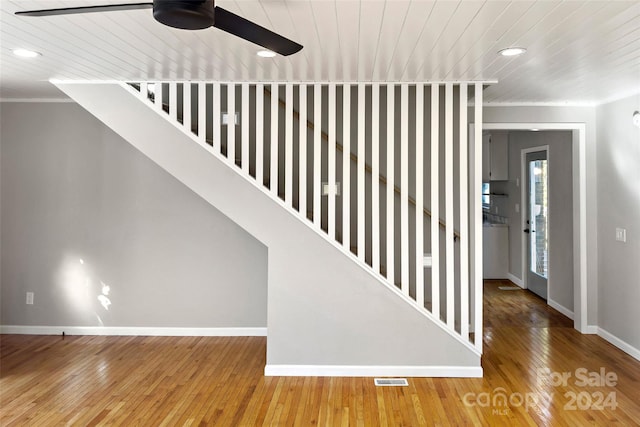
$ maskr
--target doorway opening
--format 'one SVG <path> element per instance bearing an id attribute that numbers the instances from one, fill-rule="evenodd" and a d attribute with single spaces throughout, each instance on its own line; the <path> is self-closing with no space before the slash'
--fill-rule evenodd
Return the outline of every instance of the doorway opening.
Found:
<path id="1" fill-rule="evenodd" d="M 571 215 L 571 223 L 565 226 L 572 228 L 573 234 L 571 241 L 563 242 L 571 246 L 574 258 L 568 263 L 573 273 L 570 285 L 573 292 L 573 312 L 568 311 L 556 306 L 548 299 L 549 305 L 573 319 L 575 328 L 583 333 L 590 333 L 587 324 L 587 273 L 586 190 L 586 127 L 584 123 L 483 123 L 483 130 L 526 131 L 537 129 L 544 131 L 556 130 L 569 131 L 571 135 L 571 162 L 572 166 L 567 184 L 573 189 L 573 197 L 562 202 L 566 205 Z M 554 248 L 547 246 L 546 260 L 549 260 Z M 529 264 L 525 258 L 520 261 L 520 268 Z M 517 209 L 525 209 L 525 202 L 520 202 Z M 521 185 L 525 185 L 525 179 L 517 178 Z M 527 226 L 520 228 L 521 234 Z M 527 224 L 514 224 L 514 226 L 522 226 Z M 550 271 L 547 264 L 547 277 Z M 523 279 L 519 284 L 523 286 L 524 274 Z M 527 252 L 521 251 L 522 256 Z"/>

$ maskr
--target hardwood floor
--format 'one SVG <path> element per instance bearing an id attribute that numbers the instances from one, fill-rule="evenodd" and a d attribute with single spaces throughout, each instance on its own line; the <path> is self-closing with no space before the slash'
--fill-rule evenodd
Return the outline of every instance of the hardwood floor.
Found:
<path id="1" fill-rule="evenodd" d="M 502 291 L 497 288 L 509 282 L 489 281 L 485 284 L 485 352 L 483 357 L 484 379 L 409 378 L 409 387 L 374 387 L 372 378 L 301 378 L 263 377 L 267 339 L 252 337 L 67 337 L 2 335 L 0 345 L 0 426 L 106 425 L 204 425 L 227 426 L 289 425 L 348 426 L 488 425 L 629 426 L 640 425 L 640 363 L 597 336 L 580 334 L 572 328 L 571 322 L 526 291 Z M 609 385 L 580 386 L 581 381 L 588 373 L 594 381 L 608 376 Z"/>

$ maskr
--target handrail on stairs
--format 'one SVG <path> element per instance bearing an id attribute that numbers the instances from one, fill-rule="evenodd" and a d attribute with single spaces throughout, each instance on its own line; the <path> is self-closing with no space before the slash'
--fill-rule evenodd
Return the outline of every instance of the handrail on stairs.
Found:
<path id="1" fill-rule="evenodd" d="M 430 210 L 423 206 L 423 213 L 430 218 L 432 218 L 432 214 Z M 379 175 L 379 182 L 387 186 L 387 179 L 383 175 Z M 313 122 L 307 119 L 307 129 L 314 130 L 315 126 Z M 437 218 L 441 229 L 446 229 L 446 224 L 442 219 Z M 340 152 L 344 152 L 344 147 L 340 142 L 336 142 L 336 147 Z M 372 175 L 372 168 L 365 160 L 365 170 Z M 321 138 L 328 143 L 328 136 L 325 132 L 321 130 Z M 416 202 L 413 197 L 409 196 L 408 199 L 409 203 L 416 207 Z M 399 187 L 394 185 L 394 193 L 400 196 L 401 190 Z M 358 158 L 354 153 L 350 153 L 351 161 L 357 162 Z M 454 229 L 454 241 L 460 238 L 460 235 L 458 231 Z M 271 91 L 265 85 L 264 93 L 270 97 L 271 97 Z M 300 117 L 298 111 L 294 109 L 293 112 L 294 117 L 299 121 Z M 287 104 L 278 97 L 279 105 L 284 108 Z"/>
<path id="2" fill-rule="evenodd" d="M 432 212 L 424 206 L 423 208 L 423 214 L 432 219 Z M 385 176 L 379 174 L 379 182 L 387 186 L 387 180 Z M 315 127 L 314 123 L 307 119 L 307 128 L 313 131 Z M 446 230 L 446 223 L 440 218 L 438 218 L 439 227 Z M 414 198 L 408 195 L 408 202 L 416 208 L 416 202 Z M 340 152 L 344 152 L 344 147 L 340 142 L 336 142 L 336 147 Z M 365 170 L 372 175 L 372 168 L 365 160 Z M 328 143 L 328 136 L 325 132 L 321 130 L 321 138 Z M 357 163 L 358 157 L 354 153 L 350 153 L 351 162 L 352 161 Z M 394 193 L 401 196 L 401 189 L 397 186 L 394 185 Z M 265 86 L 263 92 L 271 98 L 271 92 L 269 88 Z M 294 109 L 293 112 L 293 116 L 299 121 L 300 119 L 299 112 Z M 459 232 L 454 229 L 454 241 L 458 240 L 460 236 Z M 286 103 L 278 97 L 278 102 L 281 107 L 286 107 Z M 169 107 L 163 100 L 163 106 Z M 213 144 L 213 140 L 207 140 L 207 142 Z"/>

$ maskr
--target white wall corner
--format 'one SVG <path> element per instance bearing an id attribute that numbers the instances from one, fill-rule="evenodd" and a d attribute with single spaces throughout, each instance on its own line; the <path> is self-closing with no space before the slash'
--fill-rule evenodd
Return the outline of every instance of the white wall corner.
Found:
<path id="1" fill-rule="evenodd" d="M 572 320 L 574 319 L 574 312 L 563 306 L 557 302 L 549 298 L 547 302 L 549 306 L 556 310 L 565 316 Z"/>
<path id="2" fill-rule="evenodd" d="M 524 289 L 524 285 L 522 279 L 521 279 L 510 273 L 507 273 L 507 278 L 516 285 Z"/>
<path id="3" fill-rule="evenodd" d="M 598 326 L 594 325 L 587 325 L 585 330 L 584 331 L 580 331 L 584 334 L 597 334 L 599 333 L 599 329 Z"/>
<path id="4" fill-rule="evenodd" d="M 484 369 L 480 366 L 476 367 L 470 366 L 370 366 L 318 365 L 281 365 L 267 364 L 265 367 L 265 376 L 305 376 L 358 377 L 432 377 L 455 378 L 482 378 Z"/>
<path id="5" fill-rule="evenodd" d="M 40 335 L 62 335 L 63 331 L 65 335 L 114 336 L 226 336 L 267 336 L 267 327 L 244 327 L 210 328 L 154 327 L 97 327 L 91 326 L 87 327 L 69 326 L 33 326 L 11 325 L 0 325 L 0 333 L 5 334 Z"/>
<path id="6" fill-rule="evenodd" d="M 607 331 L 601 328 L 596 328 L 598 329 L 597 334 L 604 339 L 613 345 L 617 347 L 631 356 L 640 361 L 640 349 L 634 347 L 630 344 L 626 342 Z"/>

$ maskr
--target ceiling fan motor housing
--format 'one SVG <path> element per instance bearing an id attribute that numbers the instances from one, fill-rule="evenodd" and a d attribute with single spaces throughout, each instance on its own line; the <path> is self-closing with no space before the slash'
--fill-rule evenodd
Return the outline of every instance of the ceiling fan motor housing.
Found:
<path id="1" fill-rule="evenodd" d="M 212 0 L 153 0 L 153 14 L 155 19 L 159 22 L 168 26 L 181 29 L 192 30 L 203 29 L 211 27 L 214 22 L 214 4 Z"/>

